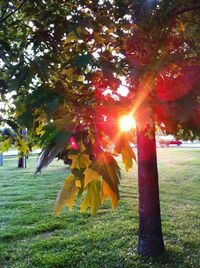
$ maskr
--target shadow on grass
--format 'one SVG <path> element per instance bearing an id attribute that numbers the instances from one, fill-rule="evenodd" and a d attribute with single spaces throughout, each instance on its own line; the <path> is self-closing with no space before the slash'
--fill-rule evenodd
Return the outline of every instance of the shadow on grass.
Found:
<path id="1" fill-rule="evenodd" d="M 187 256 L 182 251 L 178 250 L 175 248 L 167 248 L 162 256 L 154 258 L 146 258 L 138 255 L 137 253 L 137 249 L 136 248 L 130 253 L 129 251 L 129 255 L 127 260 L 126 267 L 148 268 L 150 267 L 155 268 L 163 268 L 165 267 L 170 268 L 174 267 L 175 268 L 194 267 L 199 267 L 197 266 L 191 266 L 191 261 L 188 261 Z"/>

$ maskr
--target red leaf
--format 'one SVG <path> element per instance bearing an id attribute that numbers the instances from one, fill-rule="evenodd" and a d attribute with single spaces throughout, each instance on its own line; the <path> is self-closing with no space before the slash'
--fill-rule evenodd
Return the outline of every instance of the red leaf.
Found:
<path id="1" fill-rule="evenodd" d="M 184 96 L 192 90 L 200 81 L 200 66 L 198 65 L 182 65 L 178 64 L 180 65 L 172 65 L 167 67 L 161 72 L 160 73 L 157 79 L 157 84 L 156 88 L 158 97 L 163 100 L 172 101 L 176 100 Z"/>

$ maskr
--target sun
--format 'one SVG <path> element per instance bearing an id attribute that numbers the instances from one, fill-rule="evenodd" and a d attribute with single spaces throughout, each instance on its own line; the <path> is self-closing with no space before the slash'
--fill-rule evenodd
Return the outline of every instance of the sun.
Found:
<path id="1" fill-rule="evenodd" d="M 136 122 L 134 118 L 130 115 L 124 115 L 126 116 L 122 116 L 119 120 L 119 124 L 121 131 L 126 132 L 130 131 L 132 129 L 136 128 Z"/>

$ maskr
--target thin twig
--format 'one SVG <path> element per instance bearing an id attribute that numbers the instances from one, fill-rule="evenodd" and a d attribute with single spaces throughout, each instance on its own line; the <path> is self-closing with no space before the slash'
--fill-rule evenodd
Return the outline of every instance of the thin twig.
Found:
<path id="1" fill-rule="evenodd" d="M 0 20 L 0 24 L 6 20 L 8 18 L 18 11 L 25 2 L 27 0 L 23 0 L 25 1 L 22 1 L 16 9 L 8 14 L 8 15 L 3 18 L 3 16 Z"/>
<path id="2" fill-rule="evenodd" d="M 0 21 L 2 21 L 5 14 L 9 5 L 9 0 L 7 0 L 7 3 L 5 8 L 0 19 Z"/>

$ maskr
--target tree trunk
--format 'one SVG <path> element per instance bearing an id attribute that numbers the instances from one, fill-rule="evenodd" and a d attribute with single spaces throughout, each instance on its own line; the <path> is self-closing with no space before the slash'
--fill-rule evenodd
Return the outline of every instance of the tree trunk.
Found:
<path id="1" fill-rule="evenodd" d="M 18 158 L 18 168 L 23 168 L 24 167 L 23 162 L 23 157 L 19 157 L 21 158 Z"/>
<path id="2" fill-rule="evenodd" d="M 27 156 L 21 152 L 19 152 L 18 164 L 18 168 L 26 168 L 26 164 Z M 26 129 L 22 129 L 21 132 L 22 138 L 25 142 L 26 139 L 27 131 Z"/>
<path id="3" fill-rule="evenodd" d="M 26 168 L 26 157 L 27 156 L 23 155 L 19 157 L 18 160 L 18 168 Z"/>
<path id="4" fill-rule="evenodd" d="M 138 252 L 141 256 L 152 257 L 158 256 L 164 253 L 164 245 L 163 241 L 161 223 L 160 208 L 159 193 L 158 178 L 157 161 L 156 152 L 155 131 L 155 127 L 147 127 L 143 130 L 140 130 L 140 125 L 137 131 L 138 167 L 138 177 L 139 199 L 139 231 Z"/>

